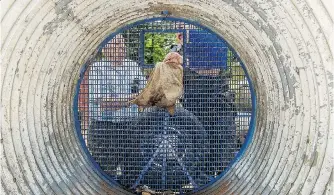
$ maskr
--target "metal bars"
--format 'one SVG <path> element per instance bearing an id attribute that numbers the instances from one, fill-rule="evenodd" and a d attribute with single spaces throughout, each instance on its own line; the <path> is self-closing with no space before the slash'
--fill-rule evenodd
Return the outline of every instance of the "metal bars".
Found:
<path id="1" fill-rule="evenodd" d="M 251 102 L 251 95 L 248 81 L 242 67 L 242 62 L 238 60 L 237 56 L 224 40 L 200 27 L 175 19 L 158 19 L 146 21 L 126 29 L 107 40 L 94 59 L 87 67 L 80 86 L 78 111 L 80 115 L 81 132 L 89 152 L 104 172 L 130 190 L 134 190 L 141 185 L 145 185 L 158 192 L 169 190 L 179 193 L 188 192 L 207 184 L 223 172 L 234 158 L 245 140 L 253 108 Z M 169 116 L 165 110 L 156 108 L 149 108 L 142 111 L 135 105 L 129 103 L 144 87 L 154 64 L 162 60 L 169 51 L 176 51 L 182 54 L 184 58 L 184 93 L 178 103 L 175 116 Z"/>

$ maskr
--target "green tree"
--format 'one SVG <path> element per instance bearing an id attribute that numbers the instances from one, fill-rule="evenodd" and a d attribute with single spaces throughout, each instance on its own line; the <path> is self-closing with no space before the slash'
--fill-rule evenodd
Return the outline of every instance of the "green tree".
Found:
<path id="1" fill-rule="evenodd" d="M 170 47 L 172 45 L 176 43 L 176 38 L 175 33 L 145 33 L 144 52 L 144 56 L 145 64 L 155 64 L 159 62 L 163 61 L 164 57 L 169 53 Z"/>

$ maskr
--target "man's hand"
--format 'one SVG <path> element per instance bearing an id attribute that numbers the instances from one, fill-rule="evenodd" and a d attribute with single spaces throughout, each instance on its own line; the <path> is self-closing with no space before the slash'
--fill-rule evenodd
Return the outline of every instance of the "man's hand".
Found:
<path id="1" fill-rule="evenodd" d="M 115 101 L 101 101 L 100 103 L 100 107 L 104 110 L 118 110 L 122 108 L 123 107 L 121 102 Z"/>
<path id="2" fill-rule="evenodd" d="M 124 107 L 126 107 L 130 106 L 130 102 L 129 101 L 135 98 L 137 94 L 131 94 L 130 96 L 126 97 L 116 98 L 100 99 L 98 103 L 99 103 L 101 108 L 107 110 L 118 110 Z"/>

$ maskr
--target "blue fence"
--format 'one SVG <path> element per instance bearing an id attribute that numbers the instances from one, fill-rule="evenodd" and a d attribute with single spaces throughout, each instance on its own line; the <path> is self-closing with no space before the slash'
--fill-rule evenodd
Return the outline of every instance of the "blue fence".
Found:
<path id="1" fill-rule="evenodd" d="M 120 185 L 131 191 L 147 186 L 152 190 L 159 192 L 170 190 L 177 193 L 185 193 L 203 188 L 222 176 L 236 159 L 241 155 L 240 148 L 244 149 L 251 139 L 255 108 L 255 95 L 242 63 L 232 48 L 221 38 L 205 27 L 187 20 L 175 18 L 151 18 L 127 26 L 110 35 L 99 47 L 99 52 L 93 59 L 84 66 L 74 102 L 74 109 L 77 125 L 77 131 L 82 141 L 82 145 L 99 173 L 113 184 Z M 165 110 L 155 107 L 139 110 L 137 106 L 126 103 L 143 89 L 155 64 L 163 58 L 169 51 L 176 51 L 183 55 L 184 61 L 184 92 L 178 103 L 175 116 L 170 117 Z"/>

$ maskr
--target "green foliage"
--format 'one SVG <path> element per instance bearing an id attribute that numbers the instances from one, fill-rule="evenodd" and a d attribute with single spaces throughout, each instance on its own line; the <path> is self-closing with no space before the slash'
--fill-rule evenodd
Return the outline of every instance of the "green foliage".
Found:
<path id="1" fill-rule="evenodd" d="M 145 39 L 144 56 L 145 64 L 155 64 L 162 61 L 168 52 L 169 54 L 170 46 L 176 43 L 176 38 L 175 33 L 145 33 Z"/>

